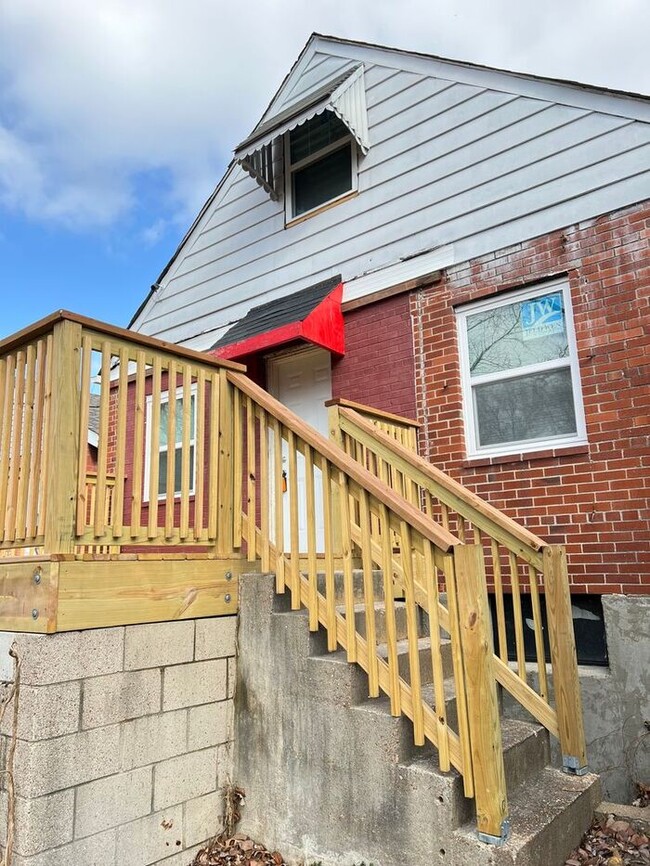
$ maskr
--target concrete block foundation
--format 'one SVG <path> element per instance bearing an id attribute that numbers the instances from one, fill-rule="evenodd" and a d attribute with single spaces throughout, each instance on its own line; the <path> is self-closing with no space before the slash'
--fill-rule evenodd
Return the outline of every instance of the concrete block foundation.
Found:
<path id="1" fill-rule="evenodd" d="M 101 866 L 188 866 L 201 844 L 220 831 L 222 809 L 221 788 L 232 775 L 234 685 L 236 616 L 202 620 L 130 626 L 54 635 L 0 633 L 0 678 L 6 681 L 14 676 L 8 650 L 14 642 L 21 661 L 15 772 L 16 798 L 13 866 L 79 866 L 80 862 Z M 8 707 L 0 732 L 0 767 L 5 765 L 12 727 L 13 709 Z M 7 792 L 5 782 L 0 790 L 0 853 L 6 840 Z"/>

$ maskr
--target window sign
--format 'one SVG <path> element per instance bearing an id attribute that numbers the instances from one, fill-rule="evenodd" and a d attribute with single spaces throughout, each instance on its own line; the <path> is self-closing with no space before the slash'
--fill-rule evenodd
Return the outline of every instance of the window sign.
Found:
<path id="1" fill-rule="evenodd" d="M 564 321 L 563 300 L 561 291 L 550 294 L 522 302 L 521 307 L 521 320 L 522 336 L 524 340 L 539 339 L 553 334 L 565 332 Z"/>

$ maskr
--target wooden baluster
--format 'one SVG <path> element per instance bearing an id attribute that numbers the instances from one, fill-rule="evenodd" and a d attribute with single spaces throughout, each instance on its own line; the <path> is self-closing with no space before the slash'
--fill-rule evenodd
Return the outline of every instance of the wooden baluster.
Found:
<path id="1" fill-rule="evenodd" d="M 462 543 L 466 543 L 466 523 L 464 517 L 460 514 L 457 513 L 456 516 L 458 537 Z"/>
<path id="2" fill-rule="evenodd" d="M 114 540 L 120 538 L 123 533 L 124 503 L 124 490 L 126 478 L 126 434 L 128 409 L 129 377 L 129 358 L 126 348 L 121 348 L 119 356 L 119 375 L 117 397 L 116 437 L 115 454 L 115 485 L 109 493 L 112 497 L 111 506 L 111 513 L 106 518 L 108 523 L 112 520 L 112 531 Z"/>
<path id="3" fill-rule="evenodd" d="M 246 438 L 247 450 L 247 560 L 253 563 L 256 559 L 256 454 L 256 440 L 255 417 L 253 403 L 251 397 L 246 397 L 246 426 L 247 434 Z"/>
<path id="4" fill-rule="evenodd" d="M 18 494 L 18 485 L 21 472 L 21 463 L 24 458 L 20 453 L 19 443 L 21 442 L 24 407 L 25 373 L 25 354 L 23 350 L 19 350 L 16 355 L 14 396 L 12 404 L 11 439 L 13 450 L 9 464 L 9 472 L 7 480 L 8 491 L 5 515 L 5 540 L 14 541 L 16 536 L 16 510 Z"/>
<path id="5" fill-rule="evenodd" d="M 108 433 L 109 425 L 111 386 L 111 361 L 112 351 L 110 341 L 105 340 L 101 344 L 100 401 L 97 470 L 96 498 L 94 513 L 94 535 L 96 539 L 106 536 L 105 507 L 107 492 Z"/>
<path id="6" fill-rule="evenodd" d="M 517 559 L 515 553 L 509 552 L 508 556 L 511 584 L 512 598 L 514 617 L 516 651 L 518 674 L 521 679 L 525 682 L 527 681 L 526 669 L 522 611 L 521 604 L 520 586 Z"/>
<path id="7" fill-rule="evenodd" d="M 39 489 L 42 484 L 41 473 L 43 446 L 43 433 L 46 363 L 46 342 L 40 339 L 37 344 L 35 409 L 33 447 L 33 462 L 32 481 L 30 493 L 26 532 L 29 538 L 35 538 L 38 534 L 38 511 Z M 0 369 L 0 385 L 2 380 L 2 374 Z M 0 396 L 0 406 L 4 405 Z"/>
<path id="8" fill-rule="evenodd" d="M 343 471 L 339 470 L 340 505 L 341 523 L 341 538 L 343 565 L 344 599 L 345 604 L 346 626 L 347 657 L 350 664 L 357 661 L 357 652 L 355 606 L 353 578 L 350 500 L 349 486 L 347 477 Z"/>
<path id="9" fill-rule="evenodd" d="M 53 334 L 48 334 L 46 341 L 46 350 L 45 373 L 43 403 L 43 424 L 42 447 L 41 470 L 38 489 L 37 516 L 37 536 L 44 536 L 46 525 L 47 493 L 47 480 L 49 476 L 50 456 L 50 430 L 52 413 L 53 367 L 53 345 L 54 339 Z"/>
<path id="10" fill-rule="evenodd" d="M 397 634 L 394 591 L 393 586 L 393 565 L 392 534 L 388 509 L 383 502 L 380 506 L 381 539 L 382 553 L 381 557 L 383 574 L 386 630 L 387 659 L 389 674 L 389 695 L 392 715 L 398 717 L 401 713 L 401 695 L 397 645 Z"/>
<path id="11" fill-rule="evenodd" d="M 497 541 L 492 538 L 491 543 L 492 561 L 494 578 L 497 626 L 499 645 L 499 655 L 502 660 L 507 663 L 508 659 L 507 635 L 506 631 L 504 599 L 503 590 L 501 565 L 499 545 Z"/>
<path id="12" fill-rule="evenodd" d="M 444 502 L 440 502 L 441 515 L 441 519 L 442 525 L 445 530 L 449 530 L 449 511 L 448 507 Z"/>
<path id="13" fill-rule="evenodd" d="M 413 565 L 413 551 L 411 541 L 411 528 L 406 521 L 400 520 L 401 561 L 404 577 L 404 583 L 407 623 L 410 680 L 413 708 L 414 741 L 416 745 L 424 745 L 424 720 L 421 687 L 421 678 L 419 654 L 419 635 L 416 604 Z"/>
<path id="14" fill-rule="evenodd" d="M 241 531 L 238 536 L 235 530 L 235 512 L 239 513 L 241 522 L 241 461 L 236 463 L 234 454 L 235 432 L 240 423 L 240 419 L 235 412 L 235 395 L 238 389 L 232 385 L 228 379 L 226 370 L 222 369 L 217 373 L 213 373 L 211 401 L 211 431 L 218 427 L 218 446 L 214 438 L 216 434 L 211 432 L 211 446 L 218 461 L 218 467 L 212 470 L 211 480 L 218 478 L 217 491 L 217 521 L 213 524 L 210 517 L 210 532 L 215 531 L 217 539 L 216 552 L 222 556 L 232 556 L 233 552 L 241 546 Z M 214 400 L 218 400 L 218 406 L 213 406 Z"/>
<path id="15" fill-rule="evenodd" d="M 219 372 L 213 371 L 206 375 L 204 386 L 204 403 L 208 404 L 203 411 L 209 418 L 209 434 L 205 431 L 200 437 L 204 442 L 209 435 L 207 484 L 207 541 L 212 542 L 218 539 L 222 543 L 225 538 L 230 548 L 231 534 L 227 516 L 226 521 L 219 531 L 220 496 L 222 492 L 226 494 L 232 508 L 232 483 L 222 477 L 222 455 L 226 454 L 226 459 L 230 460 L 232 443 L 232 417 L 229 406 L 228 417 L 223 429 L 220 416 L 221 404 L 221 381 Z M 203 539 L 205 530 L 202 522 L 196 521 Z M 224 389 L 232 391 L 232 387 L 224 377 Z M 197 474 L 205 476 L 201 469 L 197 458 Z"/>
<path id="16" fill-rule="evenodd" d="M 177 384 L 177 374 L 176 361 L 170 358 L 168 370 L 168 400 L 167 437 L 167 462 L 165 508 L 165 539 L 169 541 L 173 539 L 175 527 L 175 487 L 176 465 L 176 424 L 177 402 L 176 396 Z"/>
<path id="17" fill-rule="evenodd" d="M 546 667 L 543 626 L 539 593 L 537 572 L 531 565 L 528 568 L 533 617 L 535 636 L 536 656 L 538 665 L 539 687 L 539 695 L 546 700 L 548 699 L 548 689 Z"/>
<path id="18" fill-rule="evenodd" d="M 27 506 L 32 466 L 33 454 L 32 450 L 34 414 L 35 374 L 36 355 L 34 345 L 30 344 L 27 348 L 26 357 L 25 380 L 25 396 L 23 429 L 20 449 L 21 463 L 21 470 L 19 479 L 16 514 L 16 540 L 25 540 L 27 520 Z"/>
<path id="19" fill-rule="evenodd" d="M 155 354 L 153 358 L 151 408 L 150 419 L 149 483 L 148 540 L 154 540 L 158 534 L 159 511 L 160 469 L 160 438 L 161 416 L 161 384 L 162 368 L 160 355 Z"/>
<path id="20" fill-rule="evenodd" d="M 260 544 L 261 566 L 263 572 L 269 572 L 271 568 L 270 549 L 270 527 L 269 472 L 269 433 L 267 413 L 261 408 L 259 414 L 259 420 L 260 466 L 259 470 L 260 478 Z"/>
<path id="21" fill-rule="evenodd" d="M 288 460 L 289 494 L 290 538 L 291 596 L 291 610 L 298 610 L 301 604 L 300 593 L 299 546 L 299 517 L 297 471 L 297 453 L 295 433 L 289 428 L 288 433 Z"/>
<path id="22" fill-rule="evenodd" d="M 329 462 L 323 458 L 321 462 L 323 501 L 324 527 L 325 562 L 326 611 L 327 643 L 328 651 L 334 651 L 337 647 L 336 607 L 334 568 L 334 540 L 332 510 L 332 472 Z"/>
<path id="23" fill-rule="evenodd" d="M 306 444 L 304 457 L 305 463 L 307 542 L 307 556 L 309 591 L 309 601 L 308 605 L 309 617 L 309 626 L 311 631 L 317 631 L 319 627 L 318 606 L 317 571 L 316 530 L 316 516 L 314 482 L 314 463 L 312 449 Z"/>
<path id="24" fill-rule="evenodd" d="M 285 579 L 285 559 L 284 552 L 285 548 L 284 527 L 284 504 L 283 499 L 285 492 L 285 480 L 283 472 L 282 451 L 282 429 L 278 419 L 272 418 L 273 440 L 274 486 L 274 524 L 275 546 L 277 554 L 276 561 L 276 591 L 283 594 L 286 588 Z"/>
<path id="25" fill-rule="evenodd" d="M 449 618 L 456 701 L 458 718 L 459 737 L 463 759 L 463 784 L 465 797 L 474 797 L 474 781 L 472 763 L 472 752 L 470 738 L 469 717 L 465 679 L 465 671 L 463 657 L 463 647 L 461 638 L 457 586 L 455 556 L 447 555 L 444 560 L 443 569 L 449 608 Z"/>
<path id="26" fill-rule="evenodd" d="M 82 341 L 81 375 L 80 394 L 80 417 L 79 440 L 77 497 L 76 512 L 76 534 L 79 536 L 83 534 L 89 514 L 94 516 L 94 510 L 89 511 L 87 499 L 88 487 L 86 478 L 88 455 L 88 439 L 91 374 L 92 343 L 90 336 L 84 334 Z"/>
<path id="27" fill-rule="evenodd" d="M 241 393 L 237 387 L 234 388 L 233 411 L 233 457 L 234 479 L 233 526 L 233 544 L 236 549 L 241 548 L 243 511 L 243 485 L 242 481 L 243 465 L 243 429 L 241 399 Z"/>
<path id="28" fill-rule="evenodd" d="M 196 431 L 192 429 L 192 419 L 196 425 L 196 414 L 192 410 L 195 397 L 192 392 L 192 370 L 190 364 L 182 364 L 182 418 L 181 441 L 181 471 L 179 539 L 186 540 L 190 533 L 189 525 L 190 509 L 191 473 L 191 443 L 194 439 L 195 456 L 196 454 Z"/>
<path id="29" fill-rule="evenodd" d="M 375 697 L 379 696 L 378 663 L 376 633 L 373 565 L 371 553 L 372 539 L 370 521 L 369 496 L 366 489 L 360 488 L 360 520 L 362 561 L 366 628 L 366 635 L 368 662 L 369 696 Z"/>
<path id="30" fill-rule="evenodd" d="M 10 409 L 13 397 L 13 380 L 10 376 L 10 363 L 13 359 L 13 354 L 0 359 L 0 478 L 6 479 L 9 465 L 10 443 L 10 425 L 11 413 Z M 4 483 L 0 483 L 0 542 L 4 540 L 4 521 L 7 487 Z"/>
<path id="31" fill-rule="evenodd" d="M 145 443 L 145 372 L 146 363 L 144 350 L 137 350 L 136 355 L 134 406 L 134 424 L 133 455 L 131 501 L 130 532 L 132 539 L 139 537 L 141 533 L 142 515 L 143 480 L 143 458 Z"/>
<path id="32" fill-rule="evenodd" d="M 439 754 L 439 764 L 441 771 L 446 772 L 450 769 L 450 762 L 449 745 L 444 686 L 444 670 L 440 643 L 439 600 L 437 571 L 434 562 L 434 555 L 431 542 L 424 538 L 424 553 L 425 585 L 427 589 L 428 613 L 429 617 L 431 650 L 435 705 L 437 736 L 437 743 Z"/>
<path id="33" fill-rule="evenodd" d="M 505 775 L 496 683 L 492 666 L 493 644 L 482 548 L 476 545 L 458 545 L 454 551 L 456 570 L 460 632 L 462 641 L 466 691 L 470 725 L 470 740 L 479 838 L 491 842 L 503 841 L 507 834 L 507 805 Z"/>
<path id="34" fill-rule="evenodd" d="M 554 690 L 563 763 L 566 771 L 575 774 L 583 774 L 587 768 L 586 752 L 580 684 L 578 674 L 569 582 L 565 547 L 559 545 L 550 545 L 543 550 L 544 582 L 550 645 L 553 670 Z"/>
<path id="35" fill-rule="evenodd" d="M 195 421 L 194 434 L 195 444 L 194 471 L 193 486 L 195 491 L 194 504 L 194 521 L 193 536 L 196 541 L 205 541 L 208 535 L 204 519 L 205 495 L 205 481 L 206 477 L 210 478 L 213 460 L 215 460 L 218 449 L 218 429 L 215 438 L 215 453 L 210 449 L 210 462 L 206 464 L 206 438 L 208 434 L 206 428 L 206 377 L 204 368 L 200 367 L 196 371 Z"/>

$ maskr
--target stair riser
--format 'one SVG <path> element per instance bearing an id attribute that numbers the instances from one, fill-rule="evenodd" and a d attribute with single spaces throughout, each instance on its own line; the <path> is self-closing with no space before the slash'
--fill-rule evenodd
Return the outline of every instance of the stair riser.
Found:
<path id="1" fill-rule="evenodd" d="M 420 647 L 419 654 L 420 680 L 422 685 L 433 684 L 433 675 L 431 651 L 430 647 Z M 398 666 L 400 675 L 406 682 L 411 683 L 410 667 L 408 649 L 400 649 L 398 656 Z M 450 643 L 443 643 L 440 648 L 442 657 L 443 675 L 445 679 L 451 676 L 453 671 L 453 667 Z"/>
<path id="2" fill-rule="evenodd" d="M 356 568 L 353 572 L 352 586 L 353 584 L 353 595 L 356 603 L 364 602 L 365 592 L 363 571 Z M 343 572 L 335 570 L 334 578 L 335 603 L 338 606 L 345 604 L 345 593 Z M 383 572 L 379 570 L 373 570 L 373 586 L 374 602 L 382 602 L 384 598 L 384 587 Z M 318 590 L 322 595 L 326 596 L 326 577 L 324 572 L 317 573 L 317 584 Z"/>

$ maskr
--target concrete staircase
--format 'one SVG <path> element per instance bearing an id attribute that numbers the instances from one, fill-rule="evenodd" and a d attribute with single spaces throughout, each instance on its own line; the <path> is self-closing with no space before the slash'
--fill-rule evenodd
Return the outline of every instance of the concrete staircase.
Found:
<path id="1" fill-rule="evenodd" d="M 241 578 L 238 680 L 235 698 L 235 782 L 247 791 L 241 829 L 298 863 L 397 865 L 443 864 L 447 866 L 560 866 L 589 824 L 600 794 L 597 776 L 569 776 L 549 766 L 550 755 L 547 731 L 531 722 L 501 719 L 511 830 L 507 843 L 499 848 L 478 841 L 472 802 L 463 796 L 462 778 L 454 771 L 441 774 L 433 747 L 414 747 L 410 721 L 391 716 L 388 698 L 368 699 L 367 676 L 341 652 L 327 653 L 323 633 L 309 634 L 306 611 L 289 611 L 289 595 L 275 596 L 273 577 L 254 575 Z M 433 705 L 433 691 L 427 623 L 423 621 L 420 652 L 425 688 Z M 455 703 L 450 654 L 445 662 L 448 719 L 455 726 Z M 377 604 L 377 642 L 384 640 L 383 607 Z M 408 678 L 408 660 L 405 643 L 399 659 L 403 677 Z M 398 636 L 405 636 L 405 615 L 398 605 Z M 360 605 L 355 616 L 363 634 L 365 613 Z M 376 582 L 379 596 L 382 581 L 379 573 Z"/>

